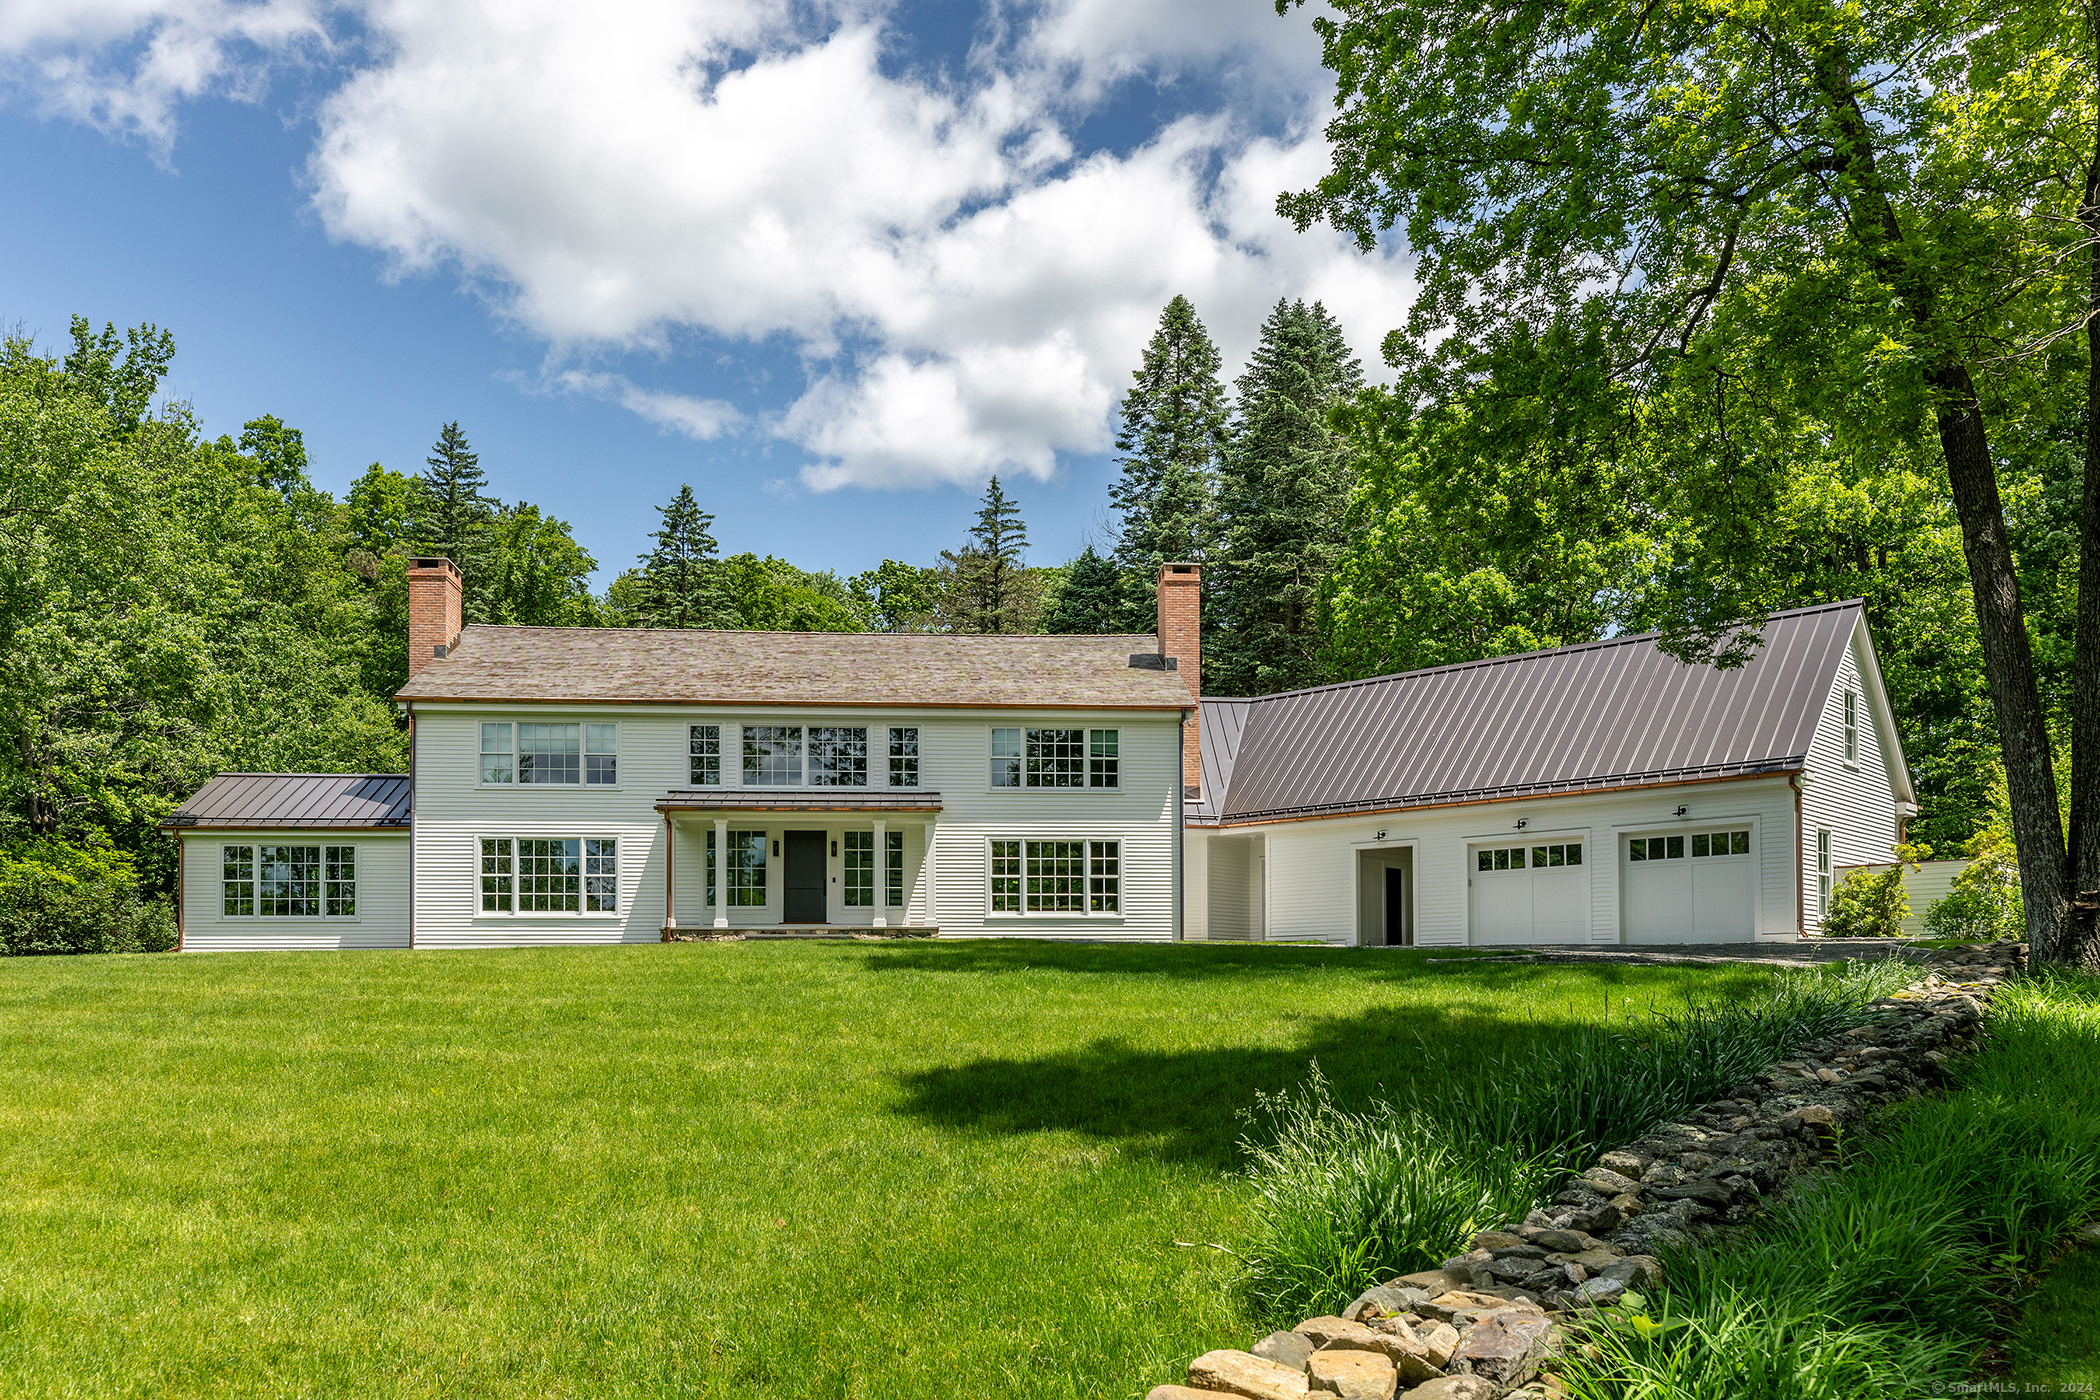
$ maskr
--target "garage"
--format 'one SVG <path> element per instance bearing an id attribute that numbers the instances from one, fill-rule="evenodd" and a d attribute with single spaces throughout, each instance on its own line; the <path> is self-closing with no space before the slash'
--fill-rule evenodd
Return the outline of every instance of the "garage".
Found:
<path id="1" fill-rule="evenodd" d="M 1625 941 L 1629 943 L 1669 943 L 1747 941 L 1754 937 L 1755 872 L 1750 831 L 1748 827 L 1621 837 Z"/>
<path id="2" fill-rule="evenodd" d="M 1537 844 L 1476 846 L 1469 849 L 1469 902 L 1471 943 L 1478 944 L 1575 943 L 1585 941 L 1589 920 L 1589 888 L 1584 841 L 1560 839 Z"/>

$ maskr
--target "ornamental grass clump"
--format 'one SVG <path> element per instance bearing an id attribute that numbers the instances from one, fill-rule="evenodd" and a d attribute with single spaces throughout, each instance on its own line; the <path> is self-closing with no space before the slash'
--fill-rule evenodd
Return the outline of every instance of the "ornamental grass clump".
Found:
<path id="1" fill-rule="evenodd" d="M 1629 1017 L 1618 1025 L 1537 1034 L 1524 1049 L 1448 1064 L 1425 1042 L 1404 1096 L 1351 1111 L 1336 1106 L 1316 1067 L 1301 1090 L 1262 1099 L 1254 1134 L 1242 1142 L 1257 1203 L 1242 1283 L 1260 1315 L 1277 1320 L 1341 1306 L 1375 1281 L 1437 1265 L 1463 1248 L 1471 1232 L 1525 1215 L 1604 1149 L 1632 1140 L 1759 1072 L 1793 1046 L 1864 1022 L 1867 1004 L 1903 986 L 1911 974 L 1898 964 L 1875 963 L 1779 974 L 1755 999 Z"/>

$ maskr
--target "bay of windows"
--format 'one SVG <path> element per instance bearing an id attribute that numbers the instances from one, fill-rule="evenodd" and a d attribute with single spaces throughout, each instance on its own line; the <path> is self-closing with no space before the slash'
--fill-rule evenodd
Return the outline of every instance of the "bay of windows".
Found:
<path id="1" fill-rule="evenodd" d="M 1120 911 L 1120 844 L 1116 841 L 1066 840 L 994 840 L 989 843 L 989 908 L 993 914 L 1100 914 Z"/>
<path id="2" fill-rule="evenodd" d="M 356 847 L 348 845 L 240 844 L 222 846 L 222 914 L 235 917 L 356 917 Z"/>

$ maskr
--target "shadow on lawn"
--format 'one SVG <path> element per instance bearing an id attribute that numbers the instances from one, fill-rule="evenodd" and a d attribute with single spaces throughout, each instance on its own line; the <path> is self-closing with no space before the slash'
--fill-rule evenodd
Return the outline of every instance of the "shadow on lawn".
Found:
<path id="1" fill-rule="evenodd" d="M 1256 1094 L 1297 1086 L 1316 1060 L 1340 1105 L 1359 1106 L 1377 1098 L 1405 1098 L 1424 1089 L 1421 1078 L 1485 1064 L 1504 1052 L 1519 1054 L 1577 1034 L 1581 1024 L 1571 1020 L 1512 1021 L 1505 1007 L 1458 995 L 1433 1006 L 1394 1006 L 1348 1016 L 1319 1016 L 1285 1003 L 1272 1013 L 1303 1024 L 1297 1045 L 1222 1045 L 1182 1050 L 1147 1049 L 1107 1036 L 1080 1048 L 1030 1059 L 983 1058 L 899 1077 L 906 1099 L 900 1111 L 943 1129 L 1016 1134 L 1061 1129 L 1119 1143 L 1137 1154 L 1224 1170 L 1233 1167 Z M 966 961 L 973 972 L 1066 966 L 1075 971 L 1106 970 L 1105 961 L 1139 950 L 1056 947 L 1008 952 L 989 947 Z M 1492 977 L 1496 986 L 1573 978 L 1602 987 L 1624 984 L 1628 969 L 1618 966 L 1491 966 L 1466 968 L 1467 975 Z M 1262 965 L 1272 948 L 1245 962 L 1225 958 L 1207 968 L 1211 977 L 1266 977 L 1279 969 Z M 1702 989 L 1717 997 L 1737 996 L 1764 981 L 1760 970 L 1705 979 Z M 1437 977 L 1441 970 L 1397 963 L 1379 977 Z"/>

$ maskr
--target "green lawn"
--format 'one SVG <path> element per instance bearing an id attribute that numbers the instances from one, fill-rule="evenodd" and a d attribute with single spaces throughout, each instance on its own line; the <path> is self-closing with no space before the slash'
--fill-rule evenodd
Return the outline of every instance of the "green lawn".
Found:
<path id="1" fill-rule="evenodd" d="M 1251 1339 L 1230 1292 L 1231 1259 L 1174 1241 L 1237 1243 L 1245 1204 L 1233 1147 L 1255 1092 L 1297 1082 L 1315 1056 L 1345 1104 L 1444 1064 L 1634 1007 L 1740 994 L 1770 975 L 1762 968 L 1463 964 L 1380 950 L 935 944 L 740 944 L 472 953 L 143 956 L 0 960 L 0 1395 L 677 1395 L 799 1397 L 1126 1397 L 1171 1378 L 1195 1351 Z"/>
<path id="2" fill-rule="evenodd" d="M 2065 1258 L 2050 1274 L 2024 1308 L 2020 1328 L 2011 1345 L 2013 1361 L 2012 1382 L 2038 1387 L 2033 1393 L 2100 1393 L 2100 1248 L 2087 1247 Z"/>

